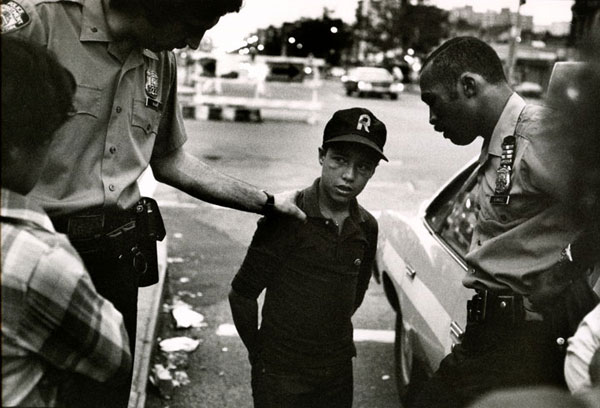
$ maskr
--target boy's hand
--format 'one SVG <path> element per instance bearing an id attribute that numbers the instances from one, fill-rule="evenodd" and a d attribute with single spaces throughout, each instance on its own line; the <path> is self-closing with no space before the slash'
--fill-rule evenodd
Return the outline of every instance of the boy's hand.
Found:
<path id="1" fill-rule="evenodd" d="M 295 203 L 297 197 L 300 192 L 297 190 L 292 190 L 280 193 L 274 195 L 275 201 L 275 209 L 278 213 L 287 215 L 292 216 L 301 220 L 304 221 L 306 220 L 306 215 L 303 211 L 299 209 Z"/>

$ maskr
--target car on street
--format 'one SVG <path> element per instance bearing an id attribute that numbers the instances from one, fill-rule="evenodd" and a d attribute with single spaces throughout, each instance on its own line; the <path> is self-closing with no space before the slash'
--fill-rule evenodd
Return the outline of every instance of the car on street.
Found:
<path id="1" fill-rule="evenodd" d="M 401 400 L 405 403 L 413 397 L 421 385 L 437 368 L 442 358 L 452 350 L 453 345 L 459 343 L 466 324 L 466 301 L 475 293 L 462 285 L 462 279 L 468 269 L 464 259 L 469 247 L 476 218 L 472 188 L 476 185 L 477 163 L 475 159 L 463 168 L 428 201 L 422 205 L 417 216 L 407 217 L 393 210 L 383 210 L 379 217 L 379 234 L 374 275 L 376 280 L 382 284 L 387 298 L 396 315 L 395 345 L 394 349 L 397 385 Z"/>
<path id="2" fill-rule="evenodd" d="M 393 100 L 397 99 L 404 88 L 403 84 L 397 82 L 395 78 L 387 69 L 379 67 L 355 67 L 349 69 L 346 75 L 342 75 L 341 79 L 347 96 L 351 96 L 355 94 L 360 97 L 365 96 L 386 96 Z"/>

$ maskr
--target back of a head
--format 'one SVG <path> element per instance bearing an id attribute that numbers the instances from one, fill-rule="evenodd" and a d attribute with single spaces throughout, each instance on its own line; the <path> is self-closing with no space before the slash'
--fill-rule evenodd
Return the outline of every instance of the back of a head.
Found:
<path id="1" fill-rule="evenodd" d="M 430 54 L 423 63 L 423 69 L 427 68 L 432 76 L 446 87 L 450 88 L 454 86 L 462 73 L 467 72 L 471 72 L 479 74 L 488 82 L 492 84 L 506 83 L 507 82 L 501 61 L 494 49 L 486 43 L 474 37 L 463 36 L 465 37 L 455 37 L 445 42 Z"/>
<path id="2" fill-rule="evenodd" d="M 2 35 L 1 85 L 2 135 L 2 154 L 3 160 L 8 144 L 18 145 L 23 147 L 39 145 L 51 137 L 55 130 L 63 124 L 72 108 L 72 102 L 76 87 L 75 81 L 71 73 L 65 68 L 44 48 L 26 41 Z"/>
<path id="3" fill-rule="evenodd" d="M 242 6 L 243 0 L 110 0 L 110 6 L 116 9 L 127 12 L 135 12 L 143 11 L 150 22 L 157 25 L 167 22 L 172 22 L 183 18 L 201 21 L 211 21 L 232 12 L 238 12 Z"/>

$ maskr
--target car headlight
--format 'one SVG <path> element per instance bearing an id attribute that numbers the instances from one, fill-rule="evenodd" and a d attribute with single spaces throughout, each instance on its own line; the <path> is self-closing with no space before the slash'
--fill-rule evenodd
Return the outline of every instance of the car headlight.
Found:
<path id="1" fill-rule="evenodd" d="M 404 88 L 404 85 L 400 83 L 393 83 L 390 88 L 391 91 L 394 92 L 398 93 L 403 92 Z"/>
<path id="2" fill-rule="evenodd" d="M 359 80 L 357 87 L 358 85 L 358 89 L 362 91 L 368 91 L 372 90 L 372 84 L 368 82 L 360 81 Z"/>

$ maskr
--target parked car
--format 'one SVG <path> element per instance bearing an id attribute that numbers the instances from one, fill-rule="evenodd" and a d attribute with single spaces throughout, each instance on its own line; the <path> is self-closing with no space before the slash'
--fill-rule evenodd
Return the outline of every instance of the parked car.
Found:
<path id="1" fill-rule="evenodd" d="M 360 97 L 372 95 L 375 96 L 388 96 L 394 100 L 398 98 L 399 94 L 403 91 L 404 87 L 401 83 L 397 82 L 392 74 L 384 68 L 376 67 L 355 67 L 348 70 L 347 74 L 341 77 L 347 97 L 355 94 Z"/>
<path id="2" fill-rule="evenodd" d="M 468 269 L 464 258 L 470 244 L 475 220 L 473 189 L 476 183 L 476 170 L 477 160 L 473 160 L 461 170 L 429 201 L 423 204 L 417 217 L 405 217 L 392 210 L 383 211 L 379 217 L 379 237 L 376 261 L 375 279 L 382 284 L 387 298 L 396 315 L 395 357 L 397 385 L 401 400 L 405 403 L 418 391 L 419 387 L 437 368 L 442 358 L 452 350 L 453 345 L 459 343 L 466 324 L 466 302 L 474 293 L 462 285 L 462 279 Z"/>

